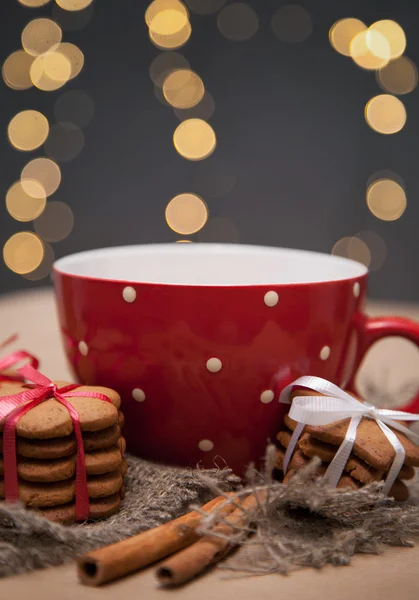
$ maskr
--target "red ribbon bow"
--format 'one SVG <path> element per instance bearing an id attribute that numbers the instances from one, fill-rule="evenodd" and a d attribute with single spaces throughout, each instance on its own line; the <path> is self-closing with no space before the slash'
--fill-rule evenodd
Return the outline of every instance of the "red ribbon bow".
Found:
<path id="1" fill-rule="evenodd" d="M 20 381 L 23 379 L 21 377 L 10 375 L 2 375 L 1 373 L 6 370 L 16 365 L 24 360 L 28 359 L 30 365 L 36 369 L 38 368 L 39 362 L 34 356 L 30 354 L 25 351 L 15 351 L 9 355 L 4 358 L 0 360 L 0 381 Z M 0 350 L 6 347 L 10 344 L 17 340 L 18 336 L 14 334 L 0 344 Z"/>
<path id="2" fill-rule="evenodd" d="M 79 416 L 76 410 L 67 399 L 73 397 L 91 397 L 112 403 L 106 395 L 96 392 L 82 392 L 72 391 L 80 386 L 73 384 L 59 388 L 48 378 L 34 369 L 31 365 L 26 365 L 17 371 L 25 378 L 36 385 L 19 393 L 0 397 L 0 420 L 6 417 L 3 435 L 3 446 L 5 497 L 8 502 L 16 502 L 19 496 L 16 449 L 16 425 L 20 418 L 32 409 L 48 399 L 53 398 L 66 407 L 71 417 L 77 444 L 76 477 L 76 520 L 87 520 L 89 513 L 89 502 L 84 449 Z"/>

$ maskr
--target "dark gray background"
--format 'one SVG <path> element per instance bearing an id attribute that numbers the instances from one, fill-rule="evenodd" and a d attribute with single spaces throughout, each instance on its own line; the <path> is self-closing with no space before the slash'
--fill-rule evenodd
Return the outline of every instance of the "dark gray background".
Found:
<path id="1" fill-rule="evenodd" d="M 175 195 L 188 190 L 201 193 L 209 205 L 211 217 L 226 217 L 235 222 L 242 243 L 288 246 L 329 252 L 336 239 L 365 230 L 375 230 L 386 242 L 389 254 L 382 268 L 371 276 L 370 290 L 372 297 L 417 300 L 419 295 L 417 226 L 419 214 L 418 193 L 418 90 L 402 98 L 409 114 L 406 127 L 397 135 L 383 136 L 372 131 L 364 121 L 363 108 L 370 97 L 380 92 L 373 73 L 362 70 L 330 48 L 327 31 L 337 19 L 354 16 L 369 24 L 383 18 L 395 19 L 404 27 L 408 42 L 407 56 L 419 62 L 418 21 L 419 6 L 411 0 L 307 0 L 300 3 L 311 13 L 315 31 L 303 44 L 286 44 L 275 38 L 269 23 L 281 0 L 248 0 L 261 19 L 258 33 L 247 42 L 231 42 L 217 31 L 216 16 L 191 16 L 193 36 L 182 50 L 215 99 L 216 109 L 211 121 L 219 139 L 215 157 L 227 160 L 236 175 L 236 184 L 227 196 L 215 199 L 194 184 L 195 178 L 212 160 L 194 163 L 184 160 L 175 152 L 170 138 L 178 121 L 172 110 L 156 101 L 148 67 L 159 51 L 149 41 L 144 20 L 146 0 L 95 0 L 93 18 L 83 30 L 65 33 L 65 40 L 77 44 L 85 54 L 85 66 L 80 76 L 54 94 L 33 90 L 18 92 L 0 86 L 1 128 L 4 133 L 11 117 L 18 111 L 30 108 L 39 109 L 53 122 L 53 104 L 59 95 L 69 89 L 86 90 L 94 100 L 97 114 L 85 132 L 86 142 L 83 151 L 74 161 L 62 165 L 63 182 L 54 197 L 70 204 L 75 214 L 75 228 L 69 238 L 53 246 L 58 257 L 75 251 L 109 245 L 173 241 L 179 238 L 165 223 L 164 213 L 167 202 Z M 373 171 L 391 169 L 404 179 L 409 206 L 401 219 L 390 223 L 379 221 L 369 213 L 365 201 L 366 182 Z M 20 34 L 25 24 L 36 16 L 51 15 L 51 5 L 32 11 L 11 0 L 0 0 L 0 56 L 2 61 L 20 45 Z M 0 138 L 0 190 L 2 198 L 28 159 L 28 155 L 14 151 L 3 134 Z M 0 291 L 45 285 L 47 280 L 32 284 L 0 264 Z M 0 239 L 2 247 L 11 234 L 27 227 L 9 217 L 2 200 L 0 211 Z"/>

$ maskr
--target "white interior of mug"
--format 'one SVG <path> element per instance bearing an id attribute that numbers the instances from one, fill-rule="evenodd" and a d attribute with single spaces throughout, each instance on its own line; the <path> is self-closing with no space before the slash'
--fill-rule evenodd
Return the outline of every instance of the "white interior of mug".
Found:
<path id="1" fill-rule="evenodd" d="M 99 279 L 151 283 L 187 285 L 209 285 L 213 286 L 309 283 L 353 279 L 364 275 L 367 271 L 365 266 L 352 260 L 314 252 L 270 247 L 227 244 L 201 244 L 190 243 L 176 244 L 172 243 L 117 247 L 83 252 L 60 259 L 54 264 L 57 271 L 71 275 Z"/>

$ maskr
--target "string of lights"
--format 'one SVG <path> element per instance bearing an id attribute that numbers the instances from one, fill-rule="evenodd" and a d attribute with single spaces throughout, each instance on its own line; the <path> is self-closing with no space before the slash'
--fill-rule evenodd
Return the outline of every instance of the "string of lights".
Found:
<path id="1" fill-rule="evenodd" d="M 197 236 L 197 241 L 214 241 L 221 230 L 221 241 L 239 241 L 238 227 L 226 217 L 209 217 L 211 198 L 229 194 L 235 184 L 236 177 L 230 165 L 216 153 L 217 135 L 211 122 L 216 104 L 202 77 L 191 68 L 189 61 L 182 52 L 192 35 L 191 14 L 214 19 L 219 33 L 230 42 L 244 43 L 262 30 L 256 10 L 244 2 L 228 2 L 224 0 L 154 0 L 146 5 L 145 18 L 150 40 L 159 52 L 152 62 L 149 71 L 156 98 L 173 112 L 178 121 L 174 123 L 172 140 L 174 149 L 182 159 L 196 163 L 195 177 L 191 178 L 191 188 L 168 199 L 165 214 L 167 226 L 179 236 Z M 5 201 L 9 216 L 22 223 L 32 223 L 33 230 L 16 232 L 4 245 L 3 258 L 9 269 L 30 279 L 47 277 L 54 259 L 52 244 L 70 235 L 74 222 L 72 210 L 66 203 L 54 197 L 61 183 L 61 165 L 79 155 L 84 145 L 84 129 L 94 117 L 94 104 L 89 95 L 79 90 L 71 90 L 61 95 L 55 102 L 53 123 L 37 109 L 24 110 L 13 116 L 6 131 L 11 146 L 23 154 L 43 150 L 43 155 L 32 157 L 22 168 L 20 178 L 9 186 Z M 403 96 L 412 92 L 418 85 L 418 70 L 412 59 L 406 56 L 406 35 L 401 25 L 391 20 L 380 20 L 368 26 L 357 18 L 344 18 L 333 24 L 329 31 L 330 45 L 336 52 L 352 61 L 354 65 L 373 74 L 380 91 L 365 103 L 364 116 L 367 126 L 377 135 L 395 135 L 406 127 L 407 117 Z M 8 87 L 19 92 L 35 88 L 41 92 L 55 92 L 77 77 L 84 67 L 84 54 L 75 44 L 63 40 L 64 33 L 85 26 L 92 16 L 93 0 L 16 0 L 31 11 L 51 3 L 53 18 L 33 18 L 24 26 L 21 37 L 21 48 L 11 53 L 2 66 L 2 77 Z M 366 185 L 366 207 L 376 219 L 389 222 L 398 220 L 407 210 L 407 198 L 404 183 L 396 173 L 385 171 L 371 174 Z M 308 41 L 314 29 L 312 17 L 305 8 L 297 4 L 279 6 L 270 19 L 271 31 L 281 43 L 292 45 Z M 387 255 L 386 243 L 375 231 L 365 231 L 339 239 L 330 251 L 362 262 L 373 270 L 381 267 Z"/>
<path id="2" fill-rule="evenodd" d="M 363 69 L 375 73 L 377 83 L 385 93 L 374 96 L 367 103 L 364 110 L 365 119 L 369 127 L 378 134 L 391 135 L 399 132 L 406 126 L 407 116 L 404 104 L 398 96 L 412 92 L 418 84 L 418 74 L 416 66 L 413 61 L 404 55 L 406 48 L 406 36 L 402 27 L 393 20 L 380 20 L 368 27 L 360 20 L 353 18 L 346 18 L 338 21 L 330 28 L 329 35 L 330 44 L 337 52 L 352 59 L 355 64 Z M 407 206 L 407 198 L 402 180 L 395 173 L 387 172 L 382 174 L 372 175 L 367 184 L 366 199 L 367 207 L 376 218 L 385 221 L 395 221 L 403 215 Z M 365 264 L 372 270 L 380 268 L 384 261 L 387 253 L 385 242 L 375 232 L 361 232 L 355 236 L 343 238 L 333 246 L 332 253 L 349 257 Z"/>
<path id="3" fill-rule="evenodd" d="M 217 142 L 216 135 L 208 119 L 212 116 L 215 106 L 212 96 L 207 93 L 202 78 L 195 72 L 191 70 L 188 62 L 183 55 L 173 52 L 185 45 L 190 38 L 192 31 L 189 16 L 189 8 L 179 0 L 154 0 L 148 6 L 145 13 L 145 20 L 148 26 L 150 40 L 162 53 L 155 58 L 150 68 L 150 75 L 156 86 L 161 89 L 165 103 L 173 108 L 176 116 L 182 121 L 176 127 L 173 134 L 173 144 L 176 151 L 186 160 L 199 161 L 206 159 L 214 152 Z M 182 235 L 193 235 L 204 227 L 208 219 L 209 213 L 207 204 L 201 196 L 192 192 L 184 192 L 173 197 L 166 206 L 165 216 L 168 226 L 176 233 Z"/>

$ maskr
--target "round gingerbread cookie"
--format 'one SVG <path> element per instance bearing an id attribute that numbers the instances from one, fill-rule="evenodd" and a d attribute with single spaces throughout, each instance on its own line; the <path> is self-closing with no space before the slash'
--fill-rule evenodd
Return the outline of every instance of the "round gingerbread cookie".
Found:
<path id="1" fill-rule="evenodd" d="M 64 481 L 52 483 L 38 483 L 19 481 L 19 499 L 28 506 L 33 507 L 46 507 L 57 506 L 69 503 L 74 499 L 76 490 L 75 478 Z M 117 493 L 121 489 L 122 483 L 122 467 L 119 470 L 101 475 L 89 476 L 87 480 L 88 493 L 90 498 L 98 498 L 108 496 Z M 4 480 L 0 479 L 0 498 L 4 498 Z"/>
<path id="2" fill-rule="evenodd" d="M 83 440 L 85 451 L 93 451 L 100 450 L 108 448 L 117 444 L 119 439 L 121 435 L 121 429 L 118 423 L 109 428 L 106 428 L 102 430 L 93 432 L 85 432 L 83 435 Z"/>
<path id="3" fill-rule="evenodd" d="M 114 514 L 119 510 L 121 502 L 121 495 L 118 493 L 105 497 L 91 500 L 89 504 L 89 520 L 96 520 L 109 517 Z M 76 507 L 74 502 L 57 507 L 43 508 L 37 509 L 37 513 L 50 521 L 59 522 L 63 524 L 69 524 L 75 521 L 76 517 Z"/>
<path id="4" fill-rule="evenodd" d="M 74 454 L 77 450 L 77 445 L 74 434 L 65 437 L 40 440 L 21 438 L 17 437 L 16 446 L 18 456 L 44 460 L 62 458 Z M 85 451 L 93 451 L 105 449 L 117 445 L 121 435 L 121 431 L 118 424 L 95 432 L 83 432 L 83 443 Z M 3 440 L 2 435 L 0 435 L 0 454 L 2 454 L 2 448 Z"/>
<path id="5" fill-rule="evenodd" d="M 92 432 L 104 429 L 115 425 L 119 418 L 118 412 L 120 405 L 120 396 L 112 389 L 96 386 L 79 386 L 76 391 L 86 393 L 86 397 L 75 397 L 67 398 L 68 403 L 72 405 L 78 413 L 81 430 Z M 70 435 L 73 431 L 73 423 L 67 408 L 55 399 L 48 399 L 32 409 L 20 418 L 16 426 L 16 432 L 18 436 L 31 439 L 50 439 Z M 101 393 L 106 395 L 111 400 L 108 402 L 89 396 L 89 392 Z M 0 423 L 0 431 L 4 427 L 5 417 Z M 0 399 L 5 390 L 0 389 Z"/>
<path id="6" fill-rule="evenodd" d="M 123 459 L 120 447 L 116 446 L 112 448 L 85 454 L 86 466 L 87 475 L 97 475 L 114 471 L 123 467 Z"/>
<path id="7" fill-rule="evenodd" d="M 78 385 L 75 389 L 70 391 L 83 392 L 87 392 L 86 397 L 88 397 L 88 392 L 90 391 L 102 394 L 108 397 L 112 404 L 119 410 L 121 405 L 121 399 L 119 394 L 114 390 L 110 388 L 101 386 L 92 386 Z M 58 388 L 62 388 L 74 384 L 64 381 L 55 381 L 53 382 Z M 30 385 L 25 387 L 31 387 Z"/>
<path id="8" fill-rule="evenodd" d="M 51 460 L 23 459 L 19 460 L 17 465 L 19 477 L 25 481 L 46 483 L 67 480 L 75 475 L 77 458 L 75 454 L 69 457 Z M 121 467 L 123 461 L 121 451 L 118 446 L 112 448 L 96 452 L 85 454 L 86 471 L 87 475 L 94 475 L 112 472 Z M 0 475 L 4 475 L 4 466 L 3 459 L 0 458 Z"/>

